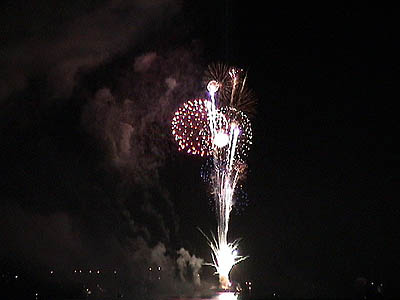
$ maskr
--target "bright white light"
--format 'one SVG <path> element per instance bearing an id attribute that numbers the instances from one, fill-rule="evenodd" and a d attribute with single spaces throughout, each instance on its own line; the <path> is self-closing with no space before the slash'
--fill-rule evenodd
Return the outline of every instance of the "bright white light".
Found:
<path id="1" fill-rule="evenodd" d="M 218 252 L 218 258 L 219 270 L 220 274 L 225 276 L 228 278 L 230 270 L 235 263 L 235 256 L 233 253 L 232 248 L 227 245 L 220 245 L 220 248 Z"/>
<path id="2" fill-rule="evenodd" d="M 212 94 L 214 94 L 218 91 L 219 87 L 219 83 L 217 81 L 213 80 L 209 82 L 207 86 L 207 90 Z"/>
<path id="3" fill-rule="evenodd" d="M 225 146 L 229 143 L 229 135 L 222 131 L 219 131 L 215 136 L 213 143 L 218 147 L 221 148 Z"/>
<path id="4" fill-rule="evenodd" d="M 241 156 L 243 149 L 247 150 L 249 142 L 245 139 L 251 138 L 251 130 L 250 135 L 247 133 L 248 123 L 234 108 L 228 107 L 220 107 L 219 103 L 215 97 L 217 92 L 221 86 L 219 82 L 213 80 L 208 83 L 207 87 L 211 100 L 206 102 L 207 114 L 211 140 L 213 145 L 212 150 L 214 166 L 212 181 L 213 192 L 215 199 L 217 210 L 217 235 L 209 238 L 205 235 L 212 250 L 212 263 L 208 263 L 216 269 L 215 274 L 219 274 L 219 280 L 220 288 L 227 290 L 231 287 L 231 283 L 229 279 L 229 274 L 233 266 L 247 258 L 248 257 L 239 255 L 237 250 L 239 239 L 229 243 L 227 238 L 230 215 L 234 201 L 233 200 L 236 185 L 243 170 L 242 162 L 236 162 Z M 232 80 L 233 87 L 232 94 L 233 95 L 236 87 L 238 74 L 241 70 L 232 69 L 228 70 Z M 216 299 L 230 299 L 229 297 L 235 295 L 227 293 Z M 231 97 L 231 103 L 233 103 L 233 96 Z M 244 139 L 246 144 L 242 145 Z M 243 136 L 240 136 L 243 129 Z"/>
<path id="5" fill-rule="evenodd" d="M 214 298 L 211 299 L 214 300 L 234 300 L 238 299 L 238 295 L 234 295 L 236 294 L 232 292 L 222 292 L 224 293 L 220 293 Z"/>
<path id="6" fill-rule="evenodd" d="M 206 237 L 212 250 L 212 255 L 213 263 L 209 265 L 216 267 L 216 272 L 219 276 L 220 286 L 223 289 L 230 289 L 231 283 L 229 280 L 229 274 L 233 266 L 247 258 L 239 255 L 237 249 L 239 241 L 237 240 L 231 243 L 227 243 L 223 235 L 218 237 L 218 242 L 214 236 L 212 240 Z"/>

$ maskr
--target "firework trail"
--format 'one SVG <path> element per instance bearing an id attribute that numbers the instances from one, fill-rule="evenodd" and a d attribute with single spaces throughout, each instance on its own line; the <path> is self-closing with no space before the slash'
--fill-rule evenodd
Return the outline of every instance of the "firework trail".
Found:
<path id="1" fill-rule="evenodd" d="M 172 131 L 179 146 L 178 150 L 186 150 L 187 153 L 204 156 L 208 155 L 212 157 L 211 171 L 209 176 L 213 194 L 217 219 L 217 236 L 212 234 L 211 238 L 204 234 L 212 250 L 212 261 L 209 265 L 214 266 L 218 275 L 221 288 L 228 289 L 231 285 L 229 278 L 229 274 L 233 266 L 247 258 L 238 254 L 239 239 L 228 243 L 229 218 L 234 204 L 234 195 L 238 181 L 243 178 L 247 167 L 245 160 L 251 144 L 252 134 L 250 120 L 243 111 L 253 112 L 255 100 L 245 86 L 247 75 L 242 79 L 242 69 L 230 68 L 221 64 L 210 66 L 206 74 L 207 88 L 210 96 L 210 100 L 199 99 L 186 102 L 176 112 L 172 122 Z"/>
<path id="2" fill-rule="evenodd" d="M 219 276 L 221 288 L 226 289 L 230 287 L 229 274 L 233 266 L 246 258 L 239 255 L 237 251 L 239 240 L 229 243 L 228 240 L 229 220 L 233 205 L 233 195 L 242 170 L 239 163 L 243 161 L 241 156 L 245 156 L 248 149 L 248 144 L 251 143 L 251 128 L 248 120 L 243 113 L 230 106 L 217 109 L 215 95 L 219 88 L 219 83 L 211 80 L 207 87 L 210 94 L 211 100 L 208 106 L 208 117 L 213 151 L 212 152 L 214 165 L 213 169 L 212 184 L 217 216 L 217 237 L 212 236 L 212 240 L 208 239 L 209 244 L 212 250 L 212 266 L 216 267 L 216 272 Z M 236 70 L 232 68 L 229 72 L 233 82 L 231 96 L 232 100 L 237 87 Z M 239 142 L 239 134 L 241 138 Z"/>

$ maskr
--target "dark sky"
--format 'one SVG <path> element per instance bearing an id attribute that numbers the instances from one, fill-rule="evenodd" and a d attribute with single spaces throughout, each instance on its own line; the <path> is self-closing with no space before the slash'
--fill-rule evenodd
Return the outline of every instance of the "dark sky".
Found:
<path id="1" fill-rule="evenodd" d="M 395 190 L 395 162 L 399 157 L 394 149 L 399 121 L 395 108 L 394 77 L 398 70 L 397 17 L 391 9 L 359 7 L 279 7 L 256 4 L 202 1 L 90 1 L 66 4 L 43 0 L 39 1 L 10 1 L 1 7 L 0 107 L 1 169 L 0 238 L 4 239 L 0 253 L 2 261 L 28 262 L 35 268 L 59 265 L 119 265 L 129 260 L 134 268 L 152 258 L 132 255 L 162 242 L 171 258 L 181 246 L 204 259 L 210 259 L 206 243 L 195 227 L 214 231 L 215 218 L 209 204 L 207 190 L 199 175 L 202 160 L 177 153 L 169 132 L 169 120 L 174 110 L 189 97 L 204 96 L 200 80 L 207 63 L 222 61 L 248 69 L 249 84 L 259 99 L 256 116 L 253 120 L 253 147 L 249 156 L 249 175 L 245 183 L 249 204 L 240 214 L 234 214 L 231 221 L 231 238 L 243 237 L 240 250 L 251 258 L 235 268 L 231 275 L 240 280 L 252 279 L 261 294 L 276 290 L 295 296 L 342 296 L 352 292 L 356 278 L 362 277 L 382 283 L 393 291 L 398 287 L 399 256 L 398 205 Z"/>

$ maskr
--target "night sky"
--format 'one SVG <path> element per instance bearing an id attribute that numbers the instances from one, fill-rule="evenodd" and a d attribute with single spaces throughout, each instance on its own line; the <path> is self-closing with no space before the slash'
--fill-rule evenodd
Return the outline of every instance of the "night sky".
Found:
<path id="1" fill-rule="evenodd" d="M 215 218 L 207 188 L 199 174 L 204 160 L 179 153 L 170 134 L 170 120 L 176 108 L 187 99 L 205 95 L 201 77 L 210 62 L 225 62 L 248 70 L 248 83 L 258 97 L 257 115 L 253 118 L 253 147 L 249 155 L 249 174 L 244 185 L 249 205 L 231 217 L 230 238 L 243 237 L 239 251 L 251 257 L 231 271 L 235 280 L 252 280 L 260 296 L 278 291 L 283 295 L 304 297 L 352 295 L 357 277 L 382 284 L 389 295 L 399 292 L 399 209 L 394 166 L 400 155 L 394 149 L 399 127 L 393 81 L 398 71 L 397 18 L 393 9 L 358 7 L 279 7 L 259 4 L 201 1 L 83 1 L 72 3 L 41 0 L 37 1 L 9 1 L 0 6 L 0 20 L 2 36 L 0 46 L 0 200 L 0 261 L 3 268 L 22 269 L 35 278 L 45 269 L 53 268 L 66 274 L 75 267 L 123 268 L 134 286 L 133 269 L 137 273 L 155 261 L 150 254 L 161 241 L 166 250 L 160 254 L 162 264 L 171 265 L 180 247 L 208 261 L 210 257 L 206 241 L 196 228 L 215 231 Z M 203 277 L 212 280 L 210 267 L 203 267 Z"/>

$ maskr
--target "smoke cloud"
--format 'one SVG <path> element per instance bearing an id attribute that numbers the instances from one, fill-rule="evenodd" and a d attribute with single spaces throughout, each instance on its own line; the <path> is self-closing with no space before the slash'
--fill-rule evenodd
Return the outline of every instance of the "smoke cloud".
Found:
<path id="1" fill-rule="evenodd" d="M 46 269 L 55 269 L 64 278 L 74 282 L 73 268 L 87 270 L 95 268 L 111 269 L 116 268 L 125 279 L 125 290 L 138 295 L 147 295 L 151 292 L 141 287 L 152 286 L 151 293 L 159 295 L 172 294 L 178 291 L 189 293 L 194 286 L 200 286 L 200 272 L 203 260 L 182 248 L 178 254 L 175 249 L 182 246 L 176 240 L 179 229 L 179 218 L 175 211 L 174 202 L 168 190 L 162 183 L 160 171 L 175 149 L 170 132 L 170 119 L 177 107 L 185 100 L 199 95 L 202 70 L 199 66 L 197 53 L 193 46 L 160 53 L 152 51 L 131 59 L 125 68 L 124 75 L 113 79 L 116 83 L 112 89 L 106 84 L 87 97 L 80 109 L 79 123 L 63 128 L 71 138 L 67 143 L 58 139 L 58 127 L 54 136 L 51 123 L 40 122 L 40 127 L 31 127 L 37 119 L 27 118 L 21 113 L 21 124 L 32 130 L 25 133 L 18 128 L 7 131 L 8 146 L 2 149 L 2 164 L 11 172 L 2 182 L 9 198 L 1 208 L 1 242 L 7 246 L 0 253 L 1 257 L 14 256 Z M 33 139 L 26 138 L 34 130 L 41 133 Z M 83 137 L 78 139 L 74 128 L 81 130 Z M 39 112 L 36 118 L 41 119 Z"/>
<path id="2" fill-rule="evenodd" d="M 195 285 L 200 286 L 201 284 L 200 275 L 199 273 L 204 261 L 203 259 L 199 258 L 198 258 L 193 254 L 191 257 L 189 252 L 183 248 L 176 252 L 180 255 L 179 256 L 176 261 L 179 271 L 179 275 L 181 280 L 184 282 L 186 281 L 186 277 L 188 272 L 188 268 L 190 268 L 193 282 Z"/>
<path id="3" fill-rule="evenodd" d="M 139 0 L 135 1 L 125 0 L 107 1 L 90 9 L 86 8 L 84 3 L 69 10 L 64 10 L 60 7 L 54 6 L 54 11 L 64 17 L 65 13 L 65 21 L 54 22 L 54 17 L 46 14 L 47 5 L 31 3 L 36 11 L 29 12 L 25 5 L 22 11 L 28 14 L 30 19 L 32 14 L 40 14 L 42 24 L 29 24 L 36 21 L 25 21 L 27 31 L 30 35 L 21 39 L 16 43 L 10 42 L 4 46 L 0 60 L 0 100 L 5 98 L 15 91 L 21 90 L 27 86 L 31 78 L 39 76 L 45 77 L 49 90 L 56 97 L 69 97 L 78 82 L 79 74 L 107 62 L 116 55 L 125 52 L 142 38 L 158 28 L 163 21 L 176 14 L 180 8 L 176 1 L 170 0 Z M 10 22 L 13 22 L 10 15 Z"/>
<path id="4" fill-rule="evenodd" d="M 199 86 L 198 82 L 201 72 L 191 52 L 183 49 L 179 49 L 162 55 L 151 52 L 140 56 L 134 60 L 133 68 L 119 83 L 119 88 L 114 93 L 108 88 L 100 88 L 88 102 L 83 111 L 82 118 L 82 123 L 89 133 L 96 137 L 103 144 L 109 157 L 109 162 L 116 168 L 127 173 L 137 182 L 145 182 L 152 181 L 158 176 L 157 171 L 163 164 L 170 149 L 170 120 L 176 108 L 183 100 L 199 94 Z M 128 95 L 129 97 L 119 96 L 115 95 Z"/>
<path id="5" fill-rule="evenodd" d="M 160 171 L 173 153 L 171 149 L 170 119 L 174 111 L 183 101 L 200 95 L 202 69 L 199 63 L 199 50 L 196 43 L 183 47 L 134 54 L 133 47 L 179 11 L 179 5 L 173 0 L 133 1 L 105 1 L 86 10 L 75 13 L 56 24 L 48 23 L 30 29 L 30 37 L 8 42 L 1 48 L 0 69 L 0 101 L 11 98 L 13 102 L 4 102 L 0 124 L 2 140 L 9 141 L 0 150 L 0 162 L 7 175 L 0 182 L 3 199 L 0 208 L 0 243 L 5 246 L 0 249 L 0 262 L 11 257 L 20 262 L 28 261 L 39 270 L 53 270 L 61 277 L 72 282 L 77 282 L 72 269 L 88 270 L 98 268 L 107 271 L 116 269 L 123 280 L 121 286 L 132 294 L 147 297 L 151 293 L 159 295 L 191 290 L 194 285 L 199 286 L 202 260 L 183 249 L 188 272 L 183 274 L 186 280 L 182 282 L 177 257 L 183 256 L 175 251 L 182 246 L 177 240 L 179 230 L 179 218 L 175 211 L 174 202 L 167 188 L 162 182 Z M 97 78 L 101 68 L 113 70 L 95 84 L 89 83 L 92 78 Z M 117 56 L 123 57 L 124 63 L 117 65 L 113 60 Z M 27 99 L 18 94 L 25 90 L 29 91 Z M 64 98 L 55 105 L 54 98 Z M 48 31 L 49 26 L 55 31 L 51 35 Z M 35 87 L 34 93 L 30 92 L 31 85 Z"/>

